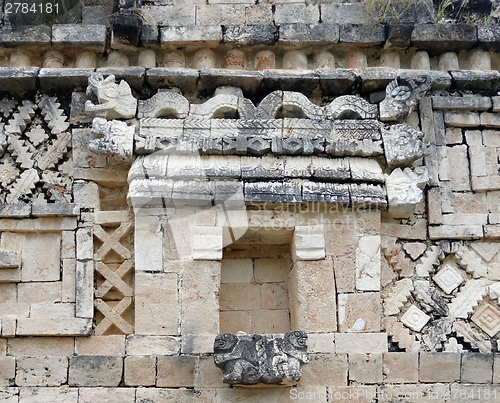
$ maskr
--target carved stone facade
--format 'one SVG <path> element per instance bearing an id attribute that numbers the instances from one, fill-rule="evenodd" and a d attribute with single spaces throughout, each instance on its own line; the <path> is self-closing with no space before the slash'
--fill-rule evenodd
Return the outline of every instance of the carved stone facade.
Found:
<path id="1" fill-rule="evenodd" d="M 152 33 L 150 24 L 128 25 L 143 8 L 131 3 L 128 15 L 120 5 L 116 24 L 109 31 L 109 52 L 99 57 L 106 43 L 81 33 L 79 53 L 64 38 L 76 27 L 54 25 L 46 43 L 44 27 L 33 27 L 41 46 L 38 51 L 29 40 L 0 54 L 0 68 L 0 220 L 0 397 L 9 403 L 82 402 L 251 401 L 339 400 L 362 389 L 364 402 L 389 401 L 398 394 L 419 393 L 455 402 L 454 390 L 471 401 L 495 395 L 500 376 L 498 334 L 500 328 L 499 157 L 499 76 L 495 26 L 461 27 L 422 23 L 397 33 L 393 24 L 370 26 L 331 21 L 335 14 L 350 18 L 346 10 L 356 6 L 358 19 L 361 3 L 320 4 L 219 3 L 166 2 L 155 6 L 152 19 L 165 21 Z M 167 21 L 173 10 L 192 10 L 176 16 L 181 28 Z M 91 23 L 89 36 L 107 33 Z M 138 35 L 123 42 L 124 33 Z"/>

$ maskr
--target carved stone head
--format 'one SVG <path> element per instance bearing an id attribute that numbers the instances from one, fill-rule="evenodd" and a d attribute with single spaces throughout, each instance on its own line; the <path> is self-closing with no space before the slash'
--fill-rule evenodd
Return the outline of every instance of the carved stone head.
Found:
<path id="1" fill-rule="evenodd" d="M 397 79 L 389 83 L 386 89 L 386 97 L 380 104 L 380 119 L 385 122 L 392 121 L 396 121 L 400 122 L 408 116 L 417 104 L 422 94 L 430 88 L 431 80 L 429 76 L 420 76 L 414 79 L 407 79 L 405 84 L 399 85 Z"/>
<path id="2" fill-rule="evenodd" d="M 293 330 L 295 331 L 290 331 L 286 333 L 285 332 L 284 338 L 293 346 L 298 349 L 302 350 L 306 350 L 308 345 L 308 337 L 305 331 L 299 330 Z"/>
<path id="3" fill-rule="evenodd" d="M 214 353 L 217 354 L 227 352 L 232 350 L 238 341 L 238 337 L 236 335 L 228 333 L 223 333 L 225 334 L 220 334 L 216 336 L 214 343 Z"/>

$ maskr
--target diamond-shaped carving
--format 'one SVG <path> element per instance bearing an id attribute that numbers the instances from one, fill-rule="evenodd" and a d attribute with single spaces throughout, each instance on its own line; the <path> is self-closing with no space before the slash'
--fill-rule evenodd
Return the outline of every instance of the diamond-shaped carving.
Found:
<path id="1" fill-rule="evenodd" d="M 486 262 L 490 262 L 491 260 L 496 254 L 500 249 L 500 243 L 486 242 L 474 242 L 476 243 L 471 243 L 470 245 L 474 251 L 480 255 Z"/>
<path id="2" fill-rule="evenodd" d="M 500 331 L 500 311 L 496 307 L 489 303 L 486 303 L 478 308 L 472 317 L 472 321 L 477 325 L 491 337 L 492 337 Z"/>
<path id="3" fill-rule="evenodd" d="M 450 263 L 445 263 L 443 266 L 433 278 L 433 279 L 440 288 L 448 294 L 449 294 L 459 286 L 464 280 L 461 276 Z"/>
<path id="4" fill-rule="evenodd" d="M 431 318 L 416 306 L 412 305 L 404 315 L 401 319 L 401 321 L 404 325 L 413 330 L 419 332 Z"/>

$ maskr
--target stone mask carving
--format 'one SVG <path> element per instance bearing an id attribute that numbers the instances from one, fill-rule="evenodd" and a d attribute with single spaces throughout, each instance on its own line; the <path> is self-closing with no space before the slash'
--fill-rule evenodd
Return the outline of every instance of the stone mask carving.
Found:
<path id="1" fill-rule="evenodd" d="M 285 333 L 284 337 L 271 337 L 260 335 L 236 335 L 225 333 L 217 336 L 214 343 L 214 363 L 223 370 L 223 382 L 231 384 L 255 384 L 259 383 L 274 384 L 286 384 L 298 381 L 301 376 L 301 365 L 308 362 L 307 343 L 307 334 L 299 329 Z"/>
<path id="2" fill-rule="evenodd" d="M 135 116 L 137 105 L 137 101 L 132 95 L 130 87 L 126 81 L 122 80 L 119 85 L 115 83 L 115 76 L 111 75 L 104 79 L 101 73 L 94 73 L 89 78 L 89 84 L 86 92 L 88 96 L 94 94 L 97 96 L 98 104 L 94 104 L 89 99 L 85 104 L 85 110 L 88 115 L 96 117 L 101 117 L 109 120 L 123 118 L 127 119 Z"/>
<path id="3" fill-rule="evenodd" d="M 386 89 L 386 97 L 380 104 L 380 119 L 385 122 L 394 121 L 400 122 L 409 115 L 417 104 L 422 94 L 430 88 L 431 80 L 429 76 L 420 76 L 415 79 L 406 79 L 407 85 L 399 85 L 396 79 L 389 83 Z"/>

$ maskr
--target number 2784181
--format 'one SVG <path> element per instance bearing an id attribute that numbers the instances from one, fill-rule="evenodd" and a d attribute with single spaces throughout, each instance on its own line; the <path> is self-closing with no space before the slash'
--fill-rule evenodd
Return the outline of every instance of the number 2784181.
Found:
<path id="1" fill-rule="evenodd" d="M 38 3 L 40 4 L 33 3 L 33 4 L 17 2 L 11 3 L 5 3 L 5 14 L 26 14 L 30 13 L 49 14 L 59 14 L 59 3 Z"/>

